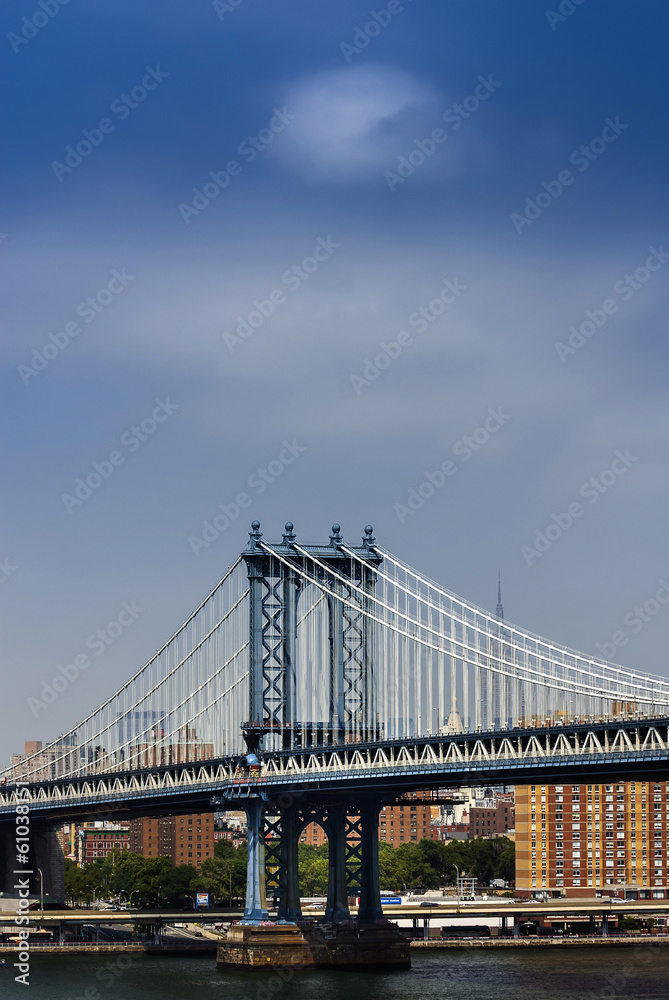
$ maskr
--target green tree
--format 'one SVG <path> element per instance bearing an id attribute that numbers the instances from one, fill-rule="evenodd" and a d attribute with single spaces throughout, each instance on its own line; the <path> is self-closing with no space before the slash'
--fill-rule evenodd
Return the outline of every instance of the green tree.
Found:
<path id="1" fill-rule="evenodd" d="M 298 844 L 298 872 L 301 896 L 318 896 L 327 894 L 328 874 L 328 863 L 329 849 L 327 843 L 317 847 L 305 844 Z"/>
<path id="2" fill-rule="evenodd" d="M 508 882 L 515 880 L 515 843 L 507 838 L 503 838 L 506 843 L 499 856 L 497 862 L 497 866 L 495 870 L 494 877 L 503 879 Z"/>
<path id="3" fill-rule="evenodd" d="M 247 863 L 245 842 L 237 850 L 229 841 L 222 840 L 215 842 L 214 851 L 214 857 L 205 859 L 193 883 L 193 888 L 197 891 L 207 891 L 213 896 L 214 900 L 224 900 L 231 905 L 234 900 L 244 896 L 246 889 L 246 869 Z"/>

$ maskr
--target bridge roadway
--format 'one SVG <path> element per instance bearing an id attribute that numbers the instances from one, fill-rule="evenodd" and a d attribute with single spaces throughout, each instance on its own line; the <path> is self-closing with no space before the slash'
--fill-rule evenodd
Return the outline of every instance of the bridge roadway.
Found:
<path id="1" fill-rule="evenodd" d="M 540 903 L 512 902 L 502 904 L 493 902 L 436 904 L 429 907 L 418 905 L 383 905 L 384 916 L 394 919 L 442 917 L 515 918 L 534 921 L 538 916 L 559 919 L 607 915 L 669 915 L 669 900 L 640 900 L 611 905 L 610 900 L 568 900 L 560 899 Z M 70 923 L 164 923 L 225 923 L 241 919 L 243 910 L 202 911 L 147 910 L 117 911 L 72 910 L 46 910 L 42 916 L 37 910 L 30 910 L 31 925 Z M 0 924 L 10 924 L 18 914 L 4 911 L 0 916 Z M 322 917 L 324 910 L 306 909 L 303 913 L 305 919 Z M 354 917 L 357 909 L 351 906 L 351 912 Z"/>
<path id="2" fill-rule="evenodd" d="M 337 795 L 363 790 L 383 798 L 409 789 L 480 784 L 522 784 L 530 782 L 603 782 L 625 777 L 669 777 L 669 716 L 572 723 L 568 725 L 425 737 L 416 739 L 338 745 L 264 753 L 259 775 L 238 777 L 238 756 L 128 771 L 98 773 L 74 778 L 66 777 L 28 785 L 29 797 L 18 798 L 15 785 L 0 786 L 0 824 L 15 821 L 17 801 L 29 803 L 31 820 L 58 821 L 92 815 L 100 808 L 119 818 L 150 813 L 164 813 L 240 807 L 245 799 L 260 794 L 269 801 L 283 792 L 299 791 L 314 799 L 333 792 Z"/>

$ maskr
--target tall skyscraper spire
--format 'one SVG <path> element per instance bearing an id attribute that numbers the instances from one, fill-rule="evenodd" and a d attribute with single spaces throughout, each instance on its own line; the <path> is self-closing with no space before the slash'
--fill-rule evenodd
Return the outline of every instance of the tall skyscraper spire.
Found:
<path id="1" fill-rule="evenodd" d="M 502 602 L 501 591 L 501 572 L 498 568 L 498 601 L 496 609 L 496 615 L 500 620 L 504 620 L 504 614 Z"/>

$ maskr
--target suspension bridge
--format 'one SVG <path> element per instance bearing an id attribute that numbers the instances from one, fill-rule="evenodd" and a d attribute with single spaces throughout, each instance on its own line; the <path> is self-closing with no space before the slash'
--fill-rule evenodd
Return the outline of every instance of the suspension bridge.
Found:
<path id="1" fill-rule="evenodd" d="M 12 868 L 7 836 L 19 803 L 27 803 L 35 831 L 75 817 L 122 816 L 229 807 L 246 809 L 249 822 L 249 885 L 245 919 L 250 925 L 265 918 L 265 883 L 278 900 L 281 920 L 300 917 L 296 854 L 300 830 L 314 819 L 325 827 L 330 847 L 330 880 L 326 922 L 348 920 L 347 896 L 360 895 L 360 922 L 381 918 L 376 855 L 379 806 L 407 789 L 468 784 L 600 779 L 605 776 L 666 773 L 669 756 L 669 680 L 569 649 L 504 620 L 458 597 L 380 547 L 368 525 L 358 546 L 346 543 L 336 523 L 326 544 L 300 543 L 289 521 L 279 542 L 267 542 L 254 520 L 246 547 L 222 580 L 154 656 L 103 703 L 67 733 L 0 772 L 0 848 L 7 859 L 0 873 L 6 885 Z"/>

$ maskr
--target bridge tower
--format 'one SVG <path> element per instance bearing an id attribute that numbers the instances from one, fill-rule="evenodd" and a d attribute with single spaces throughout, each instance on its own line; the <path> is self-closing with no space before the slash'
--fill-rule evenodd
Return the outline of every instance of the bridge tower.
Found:
<path id="1" fill-rule="evenodd" d="M 372 526 L 366 526 L 361 546 L 345 548 L 339 524 L 334 524 L 328 545 L 302 545 L 297 542 L 292 523 L 287 521 L 281 544 L 264 543 L 258 521 L 253 522 L 243 557 L 247 566 L 250 593 L 249 718 L 242 728 L 247 748 L 246 767 L 255 768 L 265 739 L 269 750 L 313 747 L 375 740 L 383 737 L 376 716 L 373 635 L 369 626 L 371 601 L 382 556 L 376 552 Z M 267 920 L 266 893 L 270 892 L 278 904 L 278 925 L 297 928 L 301 918 L 297 857 L 300 833 L 309 822 L 318 822 L 326 832 L 329 846 L 328 892 L 324 924 L 330 928 L 326 937 L 313 931 L 307 951 L 322 954 L 317 964 L 375 962 L 385 949 L 388 964 L 408 965 L 408 951 L 396 928 L 383 919 L 378 875 L 378 822 L 381 800 L 368 794 L 306 794 L 300 791 L 271 798 L 268 792 L 246 799 L 248 827 L 248 873 L 246 907 L 237 945 L 244 955 L 235 957 L 235 944 L 230 937 L 226 954 L 231 964 L 249 964 L 250 930 Z M 327 610 L 327 718 L 299 718 L 298 692 L 308 665 L 298 662 L 298 604 L 301 593 L 312 583 L 324 593 Z M 367 929 L 365 951 L 359 947 L 359 935 L 343 942 L 341 925 L 351 925 L 350 896 L 360 897 L 356 926 Z M 394 963 L 390 956 L 399 949 L 400 960 Z M 275 939 L 271 961 L 278 962 Z"/>
<path id="2" fill-rule="evenodd" d="M 250 649 L 249 726 L 265 729 L 272 736 L 271 745 L 285 749 L 295 746 L 327 744 L 373 738 L 377 725 L 374 698 L 374 668 L 373 645 L 364 594 L 373 594 L 376 581 L 374 570 L 382 563 L 382 556 L 376 552 L 372 527 L 367 525 L 361 546 L 351 548 L 358 558 L 354 560 L 342 549 L 344 540 L 338 524 L 333 524 L 329 545 L 302 545 L 297 542 L 292 522 L 286 522 L 282 543 L 274 544 L 263 543 L 259 521 L 253 521 L 248 545 L 242 554 L 247 566 L 250 591 Z M 329 652 L 328 675 L 328 718 L 320 720 L 297 718 L 298 684 L 307 682 L 305 665 L 297 664 L 297 611 L 300 595 L 310 582 L 327 595 Z"/>

